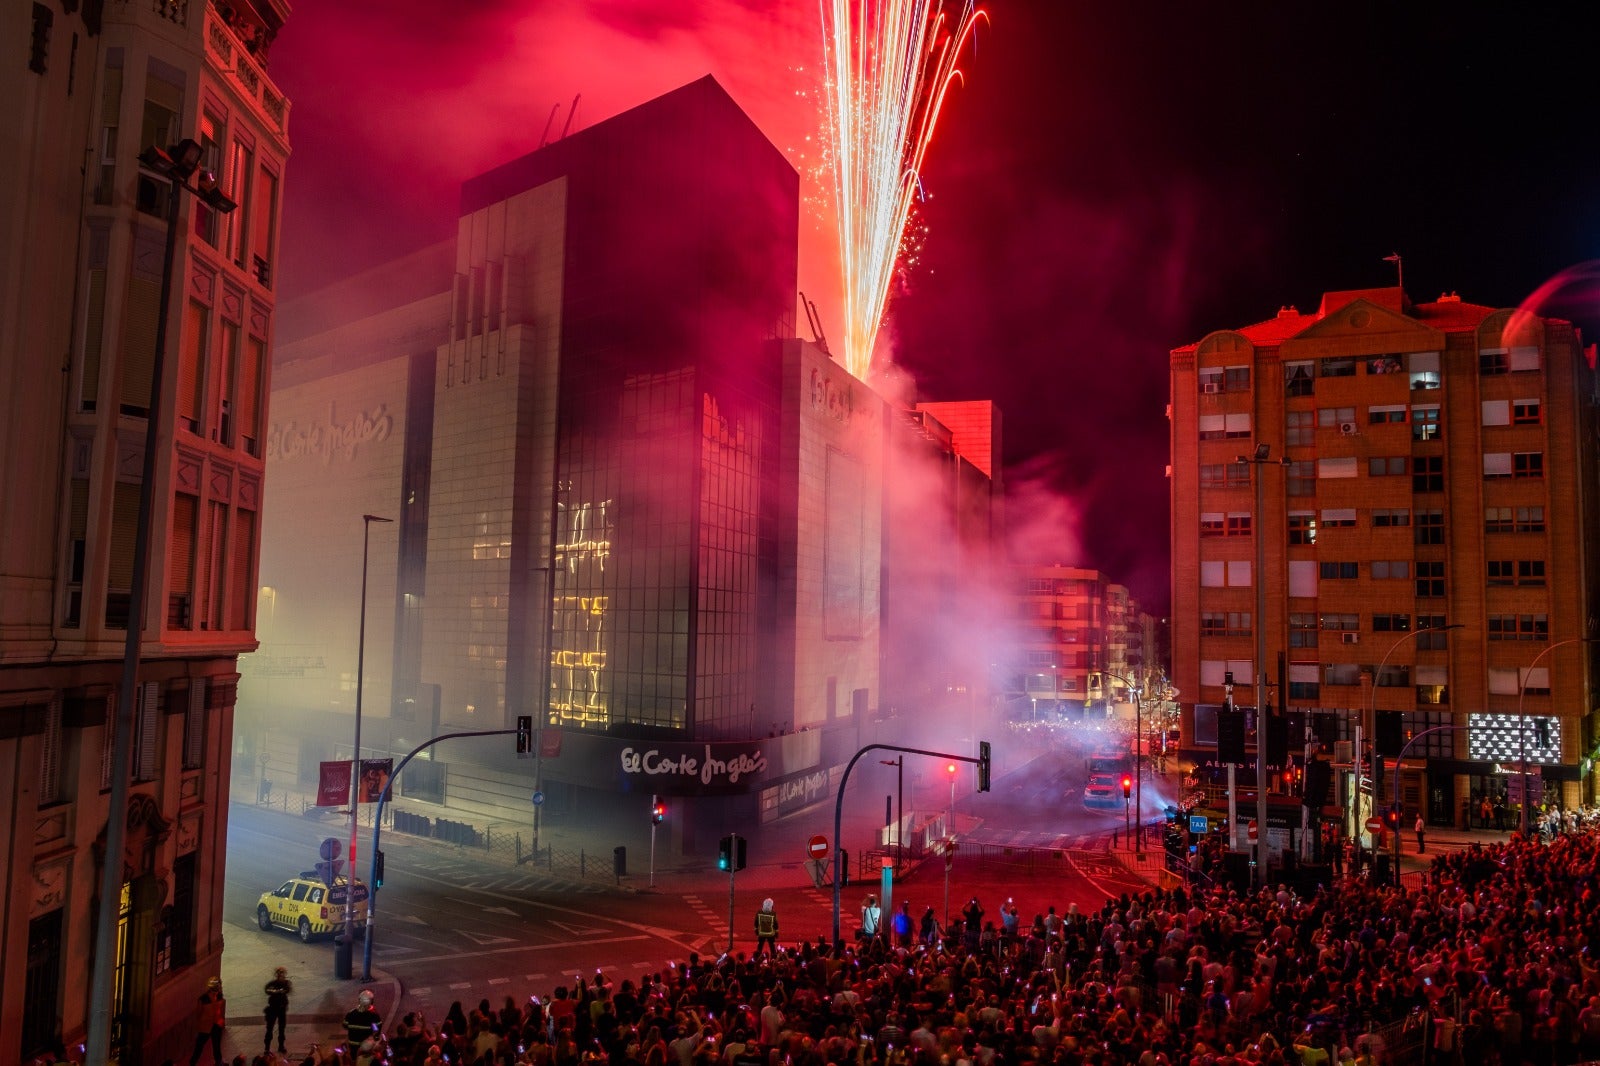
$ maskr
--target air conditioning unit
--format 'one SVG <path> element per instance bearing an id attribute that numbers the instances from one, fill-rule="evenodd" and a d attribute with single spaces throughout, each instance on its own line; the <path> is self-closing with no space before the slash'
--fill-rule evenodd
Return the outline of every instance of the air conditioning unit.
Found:
<path id="1" fill-rule="evenodd" d="M 1352 741 L 1336 741 L 1334 747 L 1334 761 L 1341 763 L 1352 763 L 1354 754 L 1354 745 Z"/>
<path id="2" fill-rule="evenodd" d="M 1341 635 L 1343 643 L 1347 645 L 1359 644 L 1360 634 L 1356 632 L 1343 632 Z"/>
<path id="3" fill-rule="evenodd" d="M 1208 381 L 1201 383 L 1200 389 L 1203 394 L 1213 395 L 1221 392 L 1221 383 L 1213 381 Z"/>
<path id="4" fill-rule="evenodd" d="M 1342 435 L 1350 436 L 1358 434 L 1358 425 L 1354 422 L 1343 422 L 1339 424 L 1339 429 Z"/>

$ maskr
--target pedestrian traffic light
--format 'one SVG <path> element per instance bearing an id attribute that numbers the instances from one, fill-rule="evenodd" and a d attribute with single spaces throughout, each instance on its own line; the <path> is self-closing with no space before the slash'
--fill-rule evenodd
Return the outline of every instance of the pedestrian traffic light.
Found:
<path id="1" fill-rule="evenodd" d="M 718 870 L 726 872 L 732 870 L 734 861 L 734 836 L 726 835 L 719 839 L 719 847 Z"/>
<path id="2" fill-rule="evenodd" d="M 989 792 L 991 787 L 991 746 L 989 741 L 979 741 L 977 792 Z"/>
<path id="3" fill-rule="evenodd" d="M 532 715 L 519 715 L 517 719 L 516 736 L 516 750 L 519 755 L 529 754 L 533 749 Z"/>
<path id="4" fill-rule="evenodd" d="M 1398 830 L 1400 822 L 1400 812 L 1398 807 L 1391 805 L 1385 813 L 1385 821 L 1390 830 Z"/>
<path id="5" fill-rule="evenodd" d="M 1121 786 L 1123 795 L 1126 800 L 1130 798 L 1132 787 L 1132 776 L 1125 774 L 1121 780 Z"/>
<path id="6" fill-rule="evenodd" d="M 666 812 L 666 805 L 660 800 L 658 796 L 653 796 L 651 807 L 651 821 L 652 825 L 659 825 L 665 820 Z"/>
<path id="7" fill-rule="evenodd" d="M 384 881 L 385 863 L 385 854 L 381 849 L 374 852 L 374 887 L 382 887 Z"/>

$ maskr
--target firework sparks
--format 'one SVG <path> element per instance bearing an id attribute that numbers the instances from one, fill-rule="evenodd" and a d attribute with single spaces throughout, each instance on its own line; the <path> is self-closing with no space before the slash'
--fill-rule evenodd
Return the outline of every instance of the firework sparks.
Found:
<path id="1" fill-rule="evenodd" d="M 821 0 L 831 157 L 845 309 L 845 366 L 853 375 L 864 380 L 870 369 L 875 343 L 903 244 L 924 158 L 948 89 L 961 75 L 955 64 L 983 11 L 967 0 Z M 920 228 L 912 241 L 920 246 Z"/>

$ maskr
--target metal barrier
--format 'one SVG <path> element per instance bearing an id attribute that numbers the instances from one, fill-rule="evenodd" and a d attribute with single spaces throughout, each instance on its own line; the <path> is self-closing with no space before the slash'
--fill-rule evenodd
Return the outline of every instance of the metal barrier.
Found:
<path id="1" fill-rule="evenodd" d="M 1418 1008 L 1407 1017 L 1391 1023 L 1373 1028 L 1355 1038 L 1358 1055 L 1363 1044 L 1370 1049 L 1374 1061 L 1390 1066 L 1408 1066 L 1426 1061 L 1433 1020 L 1426 1010 Z"/>

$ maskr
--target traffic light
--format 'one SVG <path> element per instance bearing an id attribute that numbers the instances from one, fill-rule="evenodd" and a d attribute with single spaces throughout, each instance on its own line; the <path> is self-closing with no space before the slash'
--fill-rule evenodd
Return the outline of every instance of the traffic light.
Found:
<path id="1" fill-rule="evenodd" d="M 947 772 L 950 776 L 952 780 L 957 772 L 957 765 L 953 762 L 947 763 Z"/>
<path id="2" fill-rule="evenodd" d="M 1265 715 L 1266 765 L 1285 766 L 1288 762 L 1288 727 L 1286 719 L 1281 715 L 1269 712 Z"/>
<path id="3" fill-rule="evenodd" d="M 734 835 L 724 835 L 719 841 L 718 870 L 726 872 L 732 870 L 734 861 Z"/>
<path id="4" fill-rule="evenodd" d="M 848 886 L 850 882 L 849 867 L 849 859 L 848 852 L 841 847 L 838 852 L 839 874 L 839 884 L 842 886 Z"/>
<path id="5" fill-rule="evenodd" d="M 660 800 L 658 796 L 653 796 L 651 807 L 651 825 L 659 825 L 665 820 L 666 812 L 666 804 Z"/>
<path id="6" fill-rule="evenodd" d="M 1330 795 L 1332 773 L 1330 764 L 1322 759 L 1314 758 L 1307 764 L 1305 772 L 1305 785 L 1303 804 L 1316 810 L 1327 804 Z"/>
<path id="7" fill-rule="evenodd" d="M 746 850 L 747 840 L 743 836 L 735 835 L 733 853 L 734 871 L 746 869 L 747 861 Z"/>
<path id="8" fill-rule="evenodd" d="M 1400 823 L 1400 810 L 1391 804 L 1385 813 L 1385 823 L 1392 832 L 1398 830 Z"/>
<path id="9" fill-rule="evenodd" d="M 1131 795 L 1132 785 L 1132 776 L 1125 774 L 1121 780 L 1121 786 L 1123 795 L 1125 800 L 1129 799 Z"/>
<path id="10" fill-rule="evenodd" d="M 385 862 L 385 854 L 381 849 L 374 852 L 374 887 L 382 887 L 384 882 Z"/>
<path id="11" fill-rule="evenodd" d="M 529 754 L 533 749 L 532 715 L 519 715 L 517 719 L 516 736 L 516 750 L 519 755 Z"/>
<path id="12" fill-rule="evenodd" d="M 1217 714 L 1217 757 L 1219 762 L 1224 763 L 1245 764 L 1245 754 L 1244 712 L 1223 710 Z"/>
<path id="13" fill-rule="evenodd" d="M 979 741 L 979 753 L 977 787 L 977 792 L 989 792 L 991 787 L 991 746 L 989 741 Z"/>

